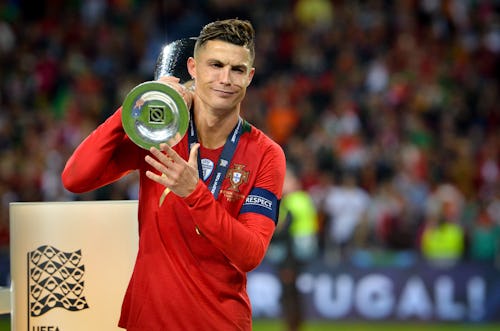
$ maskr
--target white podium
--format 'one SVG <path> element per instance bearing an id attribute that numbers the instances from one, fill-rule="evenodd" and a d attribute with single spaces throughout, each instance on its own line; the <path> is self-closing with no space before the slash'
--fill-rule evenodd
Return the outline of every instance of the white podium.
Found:
<path id="1" fill-rule="evenodd" d="M 52 330 L 91 331 L 123 330 L 117 327 L 123 297 L 130 277 L 137 252 L 138 243 L 137 220 L 137 201 L 95 201 L 91 202 L 62 202 L 10 203 L 11 304 L 12 331 Z"/>

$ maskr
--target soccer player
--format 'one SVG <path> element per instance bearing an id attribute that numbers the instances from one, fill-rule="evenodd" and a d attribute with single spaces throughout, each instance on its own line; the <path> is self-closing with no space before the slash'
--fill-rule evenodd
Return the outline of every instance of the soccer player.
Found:
<path id="1" fill-rule="evenodd" d="M 148 151 L 137 146 L 128 138 L 122 126 L 120 108 L 83 141 L 68 161 L 62 175 L 64 185 L 68 190 L 78 193 L 96 189 L 117 180 L 135 169 L 140 173 L 139 209 L 139 249 L 132 276 L 123 301 L 119 326 L 131 331 L 144 330 L 252 330 L 251 308 L 246 289 L 246 273 L 258 266 L 264 256 L 275 228 L 285 172 L 285 157 L 281 148 L 258 129 L 243 119 L 240 114 L 241 103 L 254 74 L 254 29 L 249 21 L 235 19 L 211 22 L 203 27 L 196 41 L 193 57 L 187 61 L 187 68 L 194 81 L 189 132 L 173 147 L 163 144 Z M 171 76 L 158 80 L 179 85 Z"/>

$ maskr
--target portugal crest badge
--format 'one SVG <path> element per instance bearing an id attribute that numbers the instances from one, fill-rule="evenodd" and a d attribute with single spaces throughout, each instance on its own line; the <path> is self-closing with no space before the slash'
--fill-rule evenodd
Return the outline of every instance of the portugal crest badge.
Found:
<path id="1" fill-rule="evenodd" d="M 246 183 L 248 180 L 249 175 L 249 171 L 245 171 L 244 169 L 245 165 L 241 165 L 235 164 L 233 168 L 229 169 L 226 176 L 229 180 L 231 185 L 228 189 L 235 192 L 239 192 L 239 187 L 242 183 Z"/>

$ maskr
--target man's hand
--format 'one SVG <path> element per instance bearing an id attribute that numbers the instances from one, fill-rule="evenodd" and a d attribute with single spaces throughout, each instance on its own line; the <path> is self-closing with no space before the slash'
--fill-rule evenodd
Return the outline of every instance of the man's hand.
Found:
<path id="1" fill-rule="evenodd" d="M 190 151 L 189 161 L 186 161 L 182 158 L 167 144 L 160 144 L 160 149 L 151 146 L 150 151 L 154 158 L 149 155 L 145 156 L 145 161 L 160 173 L 158 175 L 151 171 L 146 171 L 146 176 L 156 182 L 163 185 L 177 195 L 181 197 L 185 197 L 192 193 L 196 187 L 199 180 L 197 165 L 197 161 L 199 144 L 195 144 Z"/>
<path id="2" fill-rule="evenodd" d="M 193 90 L 180 83 L 180 79 L 176 77 L 172 76 L 163 76 L 157 79 L 157 81 L 165 84 L 172 88 L 180 94 L 184 100 L 186 104 L 188 109 L 190 109 L 192 104 L 193 100 L 194 93 Z M 191 83 L 188 84 L 192 84 L 192 81 Z M 187 84 L 189 83 L 184 83 Z"/>

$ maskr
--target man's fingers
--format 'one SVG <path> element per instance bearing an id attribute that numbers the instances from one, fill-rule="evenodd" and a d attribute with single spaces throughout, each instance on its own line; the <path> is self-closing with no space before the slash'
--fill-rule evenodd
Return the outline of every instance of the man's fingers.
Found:
<path id="1" fill-rule="evenodd" d="M 183 160 L 169 145 L 165 143 L 161 143 L 159 147 L 160 147 L 161 151 L 165 152 L 165 154 L 162 154 L 160 151 L 156 150 L 165 157 L 166 157 L 172 162 L 180 164 Z"/>
<path id="2" fill-rule="evenodd" d="M 165 164 L 168 164 L 169 161 L 172 161 L 170 157 L 170 155 L 162 153 L 159 149 L 153 146 L 153 147 L 150 148 L 150 153 L 154 155 L 159 161 Z M 165 144 L 162 144 L 160 146 L 161 151 L 162 150 L 164 150 L 164 146 L 162 148 L 162 145 L 164 145 L 169 146 Z"/>
<path id="3" fill-rule="evenodd" d="M 198 142 L 191 147 L 190 153 L 189 160 L 188 162 L 190 166 L 198 170 L 198 153 L 200 145 Z"/>
<path id="4" fill-rule="evenodd" d="M 180 82 L 180 78 L 179 78 L 172 76 L 163 76 L 157 79 L 157 81 L 162 83 L 174 89 L 175 91 L 181 95 L 186 104 L 188 108 L 191 108 L 193 97 L 194 95 L 193 90 L 188 88 L 185 84 L 181 84 Z"/>
<path id="5" fill-rule="evenodd" d="M 180 78 L 172 76 L 162 76 L 158 78 L 158 81 L 164 83 L 178 83 L 180 82 Z"/>
<path id="6" fill-rule="evenodd" d="M 159 175 L 154 173 L 154 172 L 147 170 L 146 172 L 146 176 L 150 179 L 158 183 L 164 185 L 162 186 L 166 186 L 168 185 L 167 180 L 168 182 L 168 179 L 165 174 Z"/>
<path id="7" fill-rule="evenodd" d="M 168 144 L 160 144 L 159 149 L 154 147 L 150 148 L 151 155 L 146 155 L 145 160 L 151 167 L 158 171 L 146 171 L 146 176 L 150 179 L 166 187 L 179 196 L 183 197 L 188 195 L 195 189 L 199 179 L 198 176 L 197 162 L 199 143 L 191 148 L 189 160 L 187 161 L 177 154 L 175 150 L 171 148 Z"/>
<path id="8" fill-rule="evenodd" d="M 167 166 L 165 166 L 165 164 L 160 162 L 152 157 L 148 155 L 145 157 L 145 161 L 150 165 L 161 173 L 166 173 L 168 170 Z"/>
<path id="9" fill-rule="evenodd" d="M 145 155 L 145 161 L 160 173 L 158 174 L 151 171 L 146 172 L 147 177 L 157 182 L 166 186 L 172 184 L 167 175 L 168 174 L 172 175 L 171 171 L 172 172 L 176 166 L 174 158 L 178 160 L 177 165 L 181 164 L 180 161 L 185 161 L 177 155 L 177 153 L 166 144 L 161 144 L 160 147 L 161 151 L 155 147 L 151 147 L 150 151 L 152 155 Z M 162 152 L 164 150 L 165 154 Z"/>

